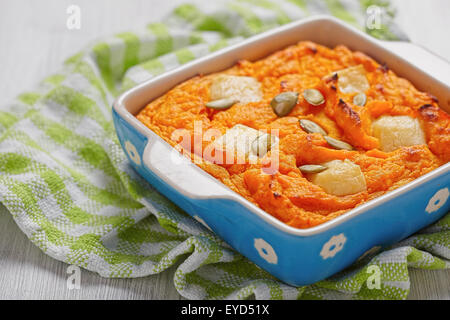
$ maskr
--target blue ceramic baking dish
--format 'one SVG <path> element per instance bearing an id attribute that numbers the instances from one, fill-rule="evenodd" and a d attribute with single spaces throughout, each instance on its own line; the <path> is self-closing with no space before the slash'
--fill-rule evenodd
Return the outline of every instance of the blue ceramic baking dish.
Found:
<path id="1" fill-rule="evenodd" d="M 444 61 L 415 45 L 404 43 L 386 43 L 373 39 L 335 19 L 321 16 L 283 26 L 189 63 L 139 85 L 121 95 L 115 102 L 113 108 L 114 123 L 121 144 L 135 170 L 163 194 L 226 241 L 230 245 L 259 266 L 286 283 L 298 286 L 310 284 L 326 278 L 347 267 L 369 250 L 393 244 L 441 218 L 450 208 L 450 162 L 398 189 L 362 205 L 331 221 L 309 229 L 297 229 L 284 224 L 239 195 L 177 153 L 170 145 L 136 119 L 135 115 L 150 102 L 180 83 L 199 73 L 207 74 L 231 67 L 238 59 L 255 60 L 302 40 L 309 40 L 331 47 L 342 43 L 353 50 L 365 52 L 380 62 L 384 62 L 399 75 L 408 79 L 420 89 L 431 93 L 444 103 L 440 106 L 449 113 L 450 107 L 450 91 L 449 84 L 450 66 Z M 428 66 L 418 67 L 401 56 L 402 52 L 407 52 L 409 61 L 426 62 Z"/>

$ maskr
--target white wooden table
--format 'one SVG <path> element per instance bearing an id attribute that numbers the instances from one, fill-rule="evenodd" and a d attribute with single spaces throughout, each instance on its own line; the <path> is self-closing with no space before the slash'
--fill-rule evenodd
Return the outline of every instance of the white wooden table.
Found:
<path id="1" fill-rule="evenodd" d="M 85 46 L 87 42 L 99 36 L 142 27 L 149 22 L 158 20 L 170 11 L 179 1 L 141 0 L 45 0 L 38 1 L 28 0 L 0 1 L 0 105 L 6 103 L 18 94 L 27 89 L 45 76 L 57 70 L 64 59 Z M 105 279 L 91 272 L 82 270 L 81 290 L 68 290 L 66 285 L 68 265 L 48 257 L 32 244 L 19 229 L 5 208 L 0 205 L 0 299 L 181 299 L 173 284 L 173 277 L 176 266 L 158 275 L 137 279 Z M 414 42 L 421 44 L 450 61 L 450 42 L 448 41 L 450 0 L 395 0 L 395 4 L 399 10 L 398 22 Z M 450 270 L 428 271 L 414 269 L 410 271 L 411 281 L 411 290 L 410 299 L 450 299 Z M 80 6 L 82 13 L 82 25 L 80 30 L 70 31 L 66 28 L 66 8 L 72 4 Z"/>

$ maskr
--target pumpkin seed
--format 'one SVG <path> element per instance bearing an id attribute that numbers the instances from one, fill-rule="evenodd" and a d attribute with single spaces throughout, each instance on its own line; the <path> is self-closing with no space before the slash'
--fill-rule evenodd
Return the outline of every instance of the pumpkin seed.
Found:
<path id="1" fill-rule="evenodd" d="M 317 106 L 323 104 L 325 100 L 324 97 L 320 91 L 315 89 L 306 89 L 305 91 L 304 89 L 303 95 L 307 102 L 312 105 Z"/>
<path id="2" fill-rule="evenodd" d="M 206 102 L 206 107 L 213 109 L 220 110 L 222 110 L 230 108 L 230 107 L 238 102 L 238 100 L 230 98 L 224 98 L 226 99 L 222 99 L 211 101 L 207 103 Z"/>
<path id="3" fill-rule="evenodd" d="M 328 136 L 324 136 L 324 138 L 330 146 L 331 145 L 334 149 L 346 150 L 350 151 L 353 150 L 353 147 L 349 144 L 345 142 L 332 138 Z"/>
<path id="4" fill-rule="evenodd" d="M 321 165 L 304 165 L 299 167 L 300 171 L 304 173 L 318 173 L 323 171 L 329 168 L 326 167 Z"/>
<path id="5" fill-rule="evenodd" d="M 365 94 L 361 92 L 354 96 L 353 100 L 353 104 L 357 105 L 358 106 L 364 106 L 366 103 L 367 98 Z"/>
<path id="6" fill-rule="evenodd" d="M 277 116 L 282 117 L 290 113 L 293 108 L 297 103 L 299 93 L 295 92 L 284 92 L 280 94 L 279 94 L 272 99 L 271 104 L 273 110 Z"/>
<path id="7" fill-rule="evenodd" d="M 253 153 L 259 156 L 260 157 L 264 156 L 267 152 L 271 150 L 271 146 L 275 141 L 274 137 L 269 134 L 266 133 L 259 136 L 253 141 L 251 146 L 252 148 Z"/>
<path id="8" fill-rule="evenodd" d="M 324 136 L 327 135 L 327 132 L 314 122 L 306 119 L 303 119 L 299 120 L 300 125 L 306 132 L 311 133 L 318 133 L 324 135 Z"/>

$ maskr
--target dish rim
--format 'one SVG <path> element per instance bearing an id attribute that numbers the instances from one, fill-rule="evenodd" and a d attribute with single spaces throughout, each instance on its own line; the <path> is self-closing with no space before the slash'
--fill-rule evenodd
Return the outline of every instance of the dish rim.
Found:
<path id="1" fill-rule="evenodd" d="M 211 182 L 219 184 L 230 191 L 228 195 L 216 196 L 200 196 L 177 190 L 184 196 L 190 199 L 197 200 L 205 199 L 228 200 L 236 201 L 254 214 L 282 232 L 296 236 L 304 237 L 316 235 L 337 227 L 371 209 L 381 205 L 446 173 L 450 172 L 450 163 L 446 163 L 430 172 L 402 186 L 383 195 L 362 204 L 333 219 L 311 228 L 301 229 L 290 226 L 284 223 L 249 201 L 194 164 L 191 164 L 199 174 L 206 175 Z M 168 78 L 183 70 L 219 57 L 236 49 L 262 40 L 268 36 L 284 32 L 292 28 L 297 28 L 308 23 L 324 21 L 335 23 L 352 33 L 363 37 L 374 45 L 382 48 L 411 66 L 410 62 L 406 61 L 388 48 L 382 46 L 377 40 L 333 17 L 325 15 L 318 15 L 289 23 L 246 39 L 236 44 L 228 46 L 163 73 L 133 87 L 122 93 L 113 103 L 113 108 L 120 117 L 150 141 L 154 140 L 174 148 L 136 118 L 126 107 L 125 102 L 140 91 L 145 89 L 149 90 L 151 85 Z M 171 182 L 166 176 L 157 174 L 159 178 L 176 190 Z M 441 83 L 450 90 L 448 86 L 425 71 L 420 69 L 430 77 Z M 147 156 L 149 143 L 148 142 L 143 151 L 143 158 Z"/>

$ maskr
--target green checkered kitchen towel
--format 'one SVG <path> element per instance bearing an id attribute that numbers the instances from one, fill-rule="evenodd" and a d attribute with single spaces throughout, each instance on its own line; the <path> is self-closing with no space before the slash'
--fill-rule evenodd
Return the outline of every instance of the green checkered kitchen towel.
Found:
<path id="1" fill-rule="evenodd" d="M 13 216 L 20 228 L 34 244 L 53 258 L 91 270 L 105 277 L 141 277 L 158 273 L 179 262 L 174 279 L 175 287 L 182 296 L 191 299 L 221 299 L 254 297 L 258 299 L 327 299 L 350 298 L 405 299 L 410 287 L 408 268 L 441 269 L 450 267 L 450 214 L 422 232 L 379 254 L 370 256 L 332 278 L 309 286 L 295 288 L 282 283 L 233 250 L 219 238 L 158 193 L 132 170 L 116 137 L 111 118 L 111 104 L 117 94 L 129 87 L 196 58 L 270 28 L 316 13 L 329 13 L 363 29 L 367 7 L 376 3 L 384 8 L 381 28 L 367 31 L 377 37 L 387 39 L 404 39 L 404 35 L 392 24 L 393 12 L 386 1 L 316 0 L 237 0 L 192 2 L 179 5 L 163 23 L 152 23 L 140 32 L 125 32 L 100 40 L 67 60 L 59 73 L 47 77 L 32 91 L 22 94 L 11 104 L 2 108 L 0 114 L 0 200 Z M 378 266 L 381 273 L 381 286 L 377 289 L 367 285 L 372 264 Z"/>

